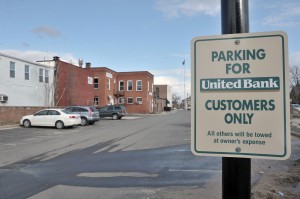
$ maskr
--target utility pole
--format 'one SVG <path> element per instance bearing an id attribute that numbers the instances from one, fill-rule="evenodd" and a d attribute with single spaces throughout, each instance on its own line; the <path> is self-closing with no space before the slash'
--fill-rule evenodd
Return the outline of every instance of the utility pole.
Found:
<path id="1" fill-rule="evenodd" d="M 222 157 L 222 199 L 250 199 L 251 187 L 251 158 L 234 158 Z M 222 34 L 247 33 L 249 32 L 248 2 L 248 0 L 221 0 Z"/>

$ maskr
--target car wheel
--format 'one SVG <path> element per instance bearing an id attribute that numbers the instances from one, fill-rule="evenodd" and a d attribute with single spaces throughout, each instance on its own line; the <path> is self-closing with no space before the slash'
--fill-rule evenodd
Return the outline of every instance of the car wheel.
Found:
<path id="1" fill-rule="evenodd" d="M 88 123 L 86 118 L 82 117 L 81 120 L 81 125 L 84 126 L 88 124 L 86 123 Z"/>
<path id="2" fill-rule="evenodd" d="M 31 122 L 28 120 L 24 120 L 23 122 L 23 126 L 27 128 L 29 128 L 31 126 Z"/>
<path id="3" fill-rule="evenodd" d="M 117 114 L 113 114 L 112 119 L 114 120 L 118 119 L 118 115 Z"/>
<path id="4" fill-rule="evenodd" d="M 55 125 L 55 126 L 57 129 L 61 129 L 64 128 L 64 123 L 61 121 L 57 121 Z"/>

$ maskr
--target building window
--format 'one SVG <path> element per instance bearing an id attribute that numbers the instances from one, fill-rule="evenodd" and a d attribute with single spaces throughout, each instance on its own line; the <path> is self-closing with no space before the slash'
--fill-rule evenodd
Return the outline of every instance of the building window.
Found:
<path id="1" fill-rule="evenodd" d="M 39 70 L 39 82 L 43 82 L 43 69 L 41 67 Z"/>
<path id="2" fill-rule="evenodd" d="M 159 98 L 159 89 L 160 88 L 156 87 L 156 93 L 155 97 Z"/>
<path id="3" fill-rule="evenodd" d="M 15 78 L 15 62 L 10 62 L 10 76 L 11 78 Z"/>
<path id="4" fill-rule="evenodd" d="M 137 97 L 136 100 L 137 104 L 142 104 L 142 97 Z"/>
<path id="5" fill-rule="evenodd" d="M 119 91 L 124 91 L 124 82 L 125 81 L 121 80 L 119 82 Z"/>
<path id="6" fill-rule="evenodd" d="M 118 103 L 120 104 L 124 104 L 125 103 L 125 99 L 123 98 L 119 98 L 118 101 L 119 99 Z"/>
<path id="7" fill-rule="evenodd" d="M 49 70 L 45 70 L 45 83 L 49 83 Z"/>
<path id="8" fill-rule="evenodd" d="M 142 91 L 142 80 L 137 80 L 136 83 L 136 91 Z"/>
<path id="9" fill-rule="evenodd" d="M 94 98 L 94 106 L 98 106 L 99 104 L 99 98 L 100 97 L 96 96 Z"/>
<path id="10" fill-rule="evenodd" d="M 110 78 L 107 78 L 107 89 L 110 90 Z"/>
<path id="11" fill-rule="evenodd" d="M 98 89 L 98 77 L 94 77 L 94 89 Z"/>
<path id="12" fill-rule="evenodd" d="M 127 91 L 132 91 L 133 87 L 133 81 L 132 80 L 128 80 L 127 83 Z"/>
<path id="13" fill-rule="evenodd" d="M 133 104 L 133 98 L 132 97 L 128 97 L 127 100 L 127 104 Z"/>
<path id="14" fill-rule="evenodd" d="M 29 80 L 30 76 L 29 78 L 29 67 L 30 69 L 29 65 L 25 65 L 25 80 Z"/>

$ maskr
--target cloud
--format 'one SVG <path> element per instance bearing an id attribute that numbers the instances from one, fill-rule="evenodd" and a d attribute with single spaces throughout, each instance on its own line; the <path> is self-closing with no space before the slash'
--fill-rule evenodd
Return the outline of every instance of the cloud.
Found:
<path id="1" fill-rule="evenodd" d="M 78 58 L 76 58 L 70 53 L 64 53 L 50 52 L 46 52 L 34 50 L 30 50 L 24 51 L 9 49 L 3 49 L 5 50 L 0 50 L 0 54 L 1 53 L 8 55 L 25 60 L 33 62 L 37 61 L 46 60 L 53 60 L 51 59 L 55 56 L 59 56 L 61 60 L 70 63 L 74 63 L 72 64 L 77 65 L 78 63 Z"/>
<path id="2" fill-rule="evenodd" d="M 279 4 L 275 4 L 271 6 L 267 5 L 265 8 L 272 11 L 272 14 L 268 16 L 263 19 L 263 25 L 286 27 L 287 26 L 292 26 L 299 25 L 300 23 L 298 18 L 300 15 L 300 3 L 281 3 Z"/>
<path id="3" fill-rule="evenodd" d="M 160 70 L 150 71 L 154 76 L 154 84 L 157 85 L 168 85 L 172 87 L 172 93 L 175 94 L 176 94 L 182 98 L 180 99 L 183 99 L 184 93 L 184 85 L 183 68 L 176 68 L 178 69 L 170 70 Z M 190 96 L 191 94 L 191 87 L 190 70 L 187 70 L 186 68 L 185 87 L 185 94 Z"/>
<path id="4" fill-rule="evenodd" d="M 61 36 L 62 35 L 59 31 L 54 28 L 47 26 L 41 26 L 39 27 L 38 27 L 32 30 L 35 33 L 40 37 L 47 36 L 52 38 L 56 38 Z"/>
<path id="5" fill-rule="evenodd" d="M 178 17 L 183 16 L 190 16 L 188 17 L 195 16 L 201 14 L 209 15 L 210 16 L 215 16 L 220 10 L 220 1 L 218 0 L 200 0 L 202 1 L 196 0 L 157 0 L 155 8 L 163 13 L 165 17 L 169 19 Z"/>

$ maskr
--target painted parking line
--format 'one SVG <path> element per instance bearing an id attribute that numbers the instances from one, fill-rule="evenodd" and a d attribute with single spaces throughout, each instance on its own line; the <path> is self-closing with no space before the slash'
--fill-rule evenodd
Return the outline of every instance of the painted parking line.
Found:
<path id="1" fill-rule="evenodd" d="M 16 146 L 16 144 L 12 143 L 8 143 L 3 145 L 7 146 Z"/>
<path id="2" fill-rule="evenodd" d="M 126 120 L 130 120 L 142 118 L 140 117 L 123 117 L 122 119 Z"/>
<path id="3" fill-rule="evenodd" d="M 206 172 L 215 173 L 219 173 L 223 171 L 219 170 L 209 170 L 205 169 L 191 170 L 187 170 L 181 169 L 183 170 L 179 169 L 169 169 L 170 172 Z"/>
<path id="4" fill-rule="evenodd" d="M 25 139 L 25 141 L 29 141 L 37 139 L 35 138 L 28 138 L 30 139 Z"/>

